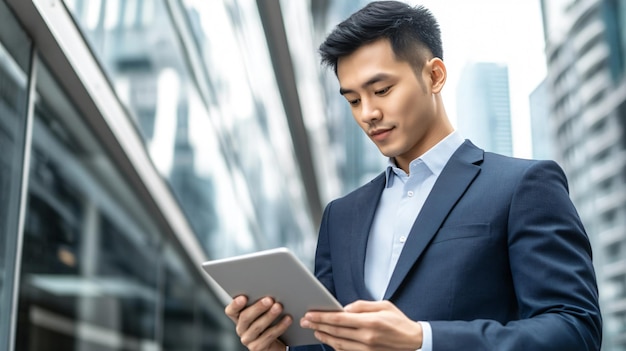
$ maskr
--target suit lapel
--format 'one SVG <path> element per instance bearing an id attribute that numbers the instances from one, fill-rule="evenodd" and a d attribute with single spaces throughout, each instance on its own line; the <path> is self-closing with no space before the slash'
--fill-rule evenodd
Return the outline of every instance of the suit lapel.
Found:
<path id="1" fill-rule="evenodd" d="M 472 182 L 481 169 L 477 164 L 481 162 L 483 157 L 483 151 L 466 140 L 453 155 L 444 168 L 427 199 L 421 211 L 413 225 L 408 238 L 398 260 L 385 294 L 384 299 L 391 298 L 437 232 L 448 214 Z"/>
<path id="2" fill-rule="evenodd" d="M 364 266 L 367 244 L 370 230 L 378 203 L 385 185 L 385 172 L 370 182 L 363 191 L 359 192 L 355 205 L 353 209 L 354 213 L 352 225 L 352 241 L 353 243 L 350 256 L 350 268 L 352 272 L 352 278 L 357 292 L 363 299 L 372 300 L 373 298 L 365 286 L 364 277 Z"/>

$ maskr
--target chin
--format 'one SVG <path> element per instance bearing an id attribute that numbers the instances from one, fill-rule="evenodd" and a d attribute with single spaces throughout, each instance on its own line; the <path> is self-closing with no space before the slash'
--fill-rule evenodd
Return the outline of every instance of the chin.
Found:
<path id="1" fill-rule="evenodd" d="M 386 143 L 381 145 L 376 143 L 376 145 L 381 154 L 385 156 L 386 157 L 392 158 L 396 157 L 401 154 L 403 150 L 399 150 L 399 148 L 390 143 Z"/>
<path id="2" fill-rule="evenodd" d="M 391 150 L 384 150 L 380 148 L 379 149 L 379 150 L 383 156 L 390 158 L 394 158 L 398 156 L 400 154 Z"/>

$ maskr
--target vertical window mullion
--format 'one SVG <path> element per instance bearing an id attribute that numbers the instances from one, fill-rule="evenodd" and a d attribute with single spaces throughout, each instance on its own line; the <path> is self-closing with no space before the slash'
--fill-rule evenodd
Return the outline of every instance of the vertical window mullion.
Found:
<path id="1" fill-rule="evenodd" d="M 17 320 L 18 302 L 20 283 L 20 274 L 22 254 L 22 247 L 24 235 L 24 224 L 26 212 L 26 205 L 28 193 L 28 184 L 30 164 L 30 159 L 32 147 L 32 129 L 34 116 L 35 94 L 38 59 L 34 44 L 31 48 L 29 71 L 26 123 L 24 137 L 24 156 L 22 162 L 22 175 L 20 187 L 20 195 L 18 215 L 17 236 L 16 242 L 15 261 L 13 272 L 12 291 L 12 296 L 9 338 L 9 351 L 14 351 L 15 347 L 15 338 L 17 326 Z"/>

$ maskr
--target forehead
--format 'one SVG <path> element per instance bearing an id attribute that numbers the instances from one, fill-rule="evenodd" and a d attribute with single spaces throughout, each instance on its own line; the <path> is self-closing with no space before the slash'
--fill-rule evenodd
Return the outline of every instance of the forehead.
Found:
<path id="1" fill-rule="evenodd" d="M 337 62 L 337 77 L 342 88 L 354 88 L 363 84 L 376 75 L 384 74 L 389 76 L 402 75 L 412 71 L 410 64 L 407 62 L 397 60 L 390 43 L 388 39 L 380 39 L 373 42 L 363 45 L 349 55 L 344 56 L 339 58 Z"/>

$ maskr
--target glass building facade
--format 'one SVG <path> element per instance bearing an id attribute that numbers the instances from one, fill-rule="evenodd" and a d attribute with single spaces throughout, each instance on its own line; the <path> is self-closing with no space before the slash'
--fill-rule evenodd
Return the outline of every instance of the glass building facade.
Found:
<path id="1" fill-rule="evenodd" d="M 17 232 L 21 230 L 19 217 L 23 209 L 23 193 L 25 166 L 25 153 L 28 119 L 32 48 L 32 42 L 26 35 L 15 19 L 11 16 L 6 4 L 0 2 L 0 151 L 0 198 L 3 204 L 0 208 L 0 349 L 8 349 L 13 329 L 13 316 L 15 311 L 16 289 L 15 282 L 19 267 L 19 245 Z"/>
<path id="2" fill-rule="evenodd" d="M 342 189 L 329 146 L 316 60 L 295 60 L 286 65 L 293 52 L 314 52 L 311 8 L 289 2 L 240 0 L 0 0 L 0 255 L 0 350 L 242 350 L 231 321 L 223 313 L 225 297 L 200 269 L 200 262 L 280 246 L 290 247 L 302 261 L 311 266 L 322 205 Z M 312 37 L 307 42 L 293 37 L 294 32 Z"/>

